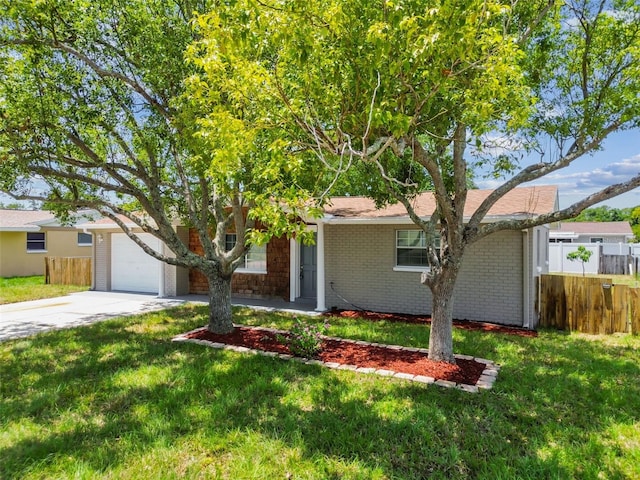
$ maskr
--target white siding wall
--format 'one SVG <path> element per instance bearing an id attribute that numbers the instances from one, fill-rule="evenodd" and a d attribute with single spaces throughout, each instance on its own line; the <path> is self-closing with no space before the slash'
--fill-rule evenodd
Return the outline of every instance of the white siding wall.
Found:
<path id="1" fill-rule="evenodd" d="M 429 314 L 431 310 L 431 295 L 429 289 L 420 283 L 420 273 L 393 271 L 395 260 L 395 230 L 411 228 L 407 226 L 353 225 L 325 225 L 325 232 L 327 308 L 351 308 L 349 304 L 339 298 L 338 294 L 359 307 L 378 311 L 417 314 Z M 467 251 L 455 291 L 454 318 L 517 325 L 523 324 L 523 244 L 521 231 L 507 231 L 492 235 L 471 246 Z M 331 289 L 331 281 L 336 291 Z"/>
<path id="2" fill-rule="evenodd" d="M 575 240 L 574 238 L 573 243 L 591 243 L 591 238 L 602 238 L 604 243 L 626 243 L 626 239 L 624 235 L 610 235 L 608 236 L 606 235 L 590 234 L 588 235 L 579 235 Z"/>

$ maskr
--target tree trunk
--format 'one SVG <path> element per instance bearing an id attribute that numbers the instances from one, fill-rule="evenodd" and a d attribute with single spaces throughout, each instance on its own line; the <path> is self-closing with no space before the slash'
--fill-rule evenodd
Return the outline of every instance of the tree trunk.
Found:
<path id="1" fill-rule="evenodd" d="M 452 329 L 453 313 L 453 292 L 459 269 L 458 267 L 450 266 L 443 268 L 432 287 L 432 306 L 431 327 L 429 343 L 429 360 L 441 361 L 456 364 L 453 349 Z"/>
<path id="2" fill-rule="evenodd" d="M 209 321 L 208 330 L 213 333 L 220 334 L 230 333 L 234 327 L 232 319 L 231 292 L 231 276 L 226 277 L 215 273 L 208 275 L 209 293 Z"/>

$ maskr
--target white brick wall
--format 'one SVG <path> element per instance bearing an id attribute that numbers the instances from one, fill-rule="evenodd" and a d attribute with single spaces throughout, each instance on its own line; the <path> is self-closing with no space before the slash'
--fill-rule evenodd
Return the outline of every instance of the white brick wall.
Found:
<path id="1" fill-rule="evenodd" d="M 431 312 L 431 295 L 429 289 L 420 283 L 420 272 L 394 272 L 395 256 L 395 230 L 411 227 L 388 225 L 325 225 L 325 247 L 327 307 L 352 308 L 339 298 L 338 294 L 359 307 L 378 311 L 417 314 L 427 314 Z M 523 309 L 522 253 L 523 245 L 521 230 L 496 233 L 471 246 L 467 251 L 455 291 L 454 318 L 522 325 Z M 331 289 L 331 281 L 336 291 Z"/>

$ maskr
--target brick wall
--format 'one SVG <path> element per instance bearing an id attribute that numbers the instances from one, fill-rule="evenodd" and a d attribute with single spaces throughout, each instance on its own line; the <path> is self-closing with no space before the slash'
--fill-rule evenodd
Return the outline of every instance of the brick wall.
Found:
<path id="1" fill-rule="evenodd" d="M 420 283 L 420 272 L 393 271 L 395 263 L 395 230 L 408 229 L 412 226 L 388 225 L 325 225 L 325 247 L 327 308 L 353 308 L 341 299 L 338 294 L 357 306 L 378 311 L 417 314 L 427 314 L 431 312 L 431 294 L 428 288 Z M 522 231 L 507 231 L 494 234 L 471 246 L 468 250 L 456 285 L 454 301 L 454 318 L 522 325 L 523 280 Z"/>
<path id="2" fill-rule="evenodd" d="M 267 245 L 267 274 L 256 274 L 234 273 L 232 280 L 232 293 L 239 296 L 259 298 L 279 297 L 288 301 L 290 295 L 289 288 L 290 245 L 288 239 L 283 237 L 272 239 Z M 189 291 L 193 294 L 208 294 L 208 283 L 205 276 L 201 272 L 192 269 L 189 273 Z M 189 229 L 189 249 L 202 255 L 203 249 L 195 230 Z"/>

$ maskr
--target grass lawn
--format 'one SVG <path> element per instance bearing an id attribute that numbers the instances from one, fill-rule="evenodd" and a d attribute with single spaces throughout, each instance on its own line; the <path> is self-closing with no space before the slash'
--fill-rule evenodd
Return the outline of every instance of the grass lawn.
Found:
<path id="1" fill-rule="evenodd" d="M 44 276 L 30 276 L 26 277 L 0 277 L 0 304 L 5 304 L 33 300 L 63 296 L 70 293 L 88 290 L 89 287 L 83 286 L 61 285 L 50 285 L 45 284 Z"/>
<path id="2" fill-rule="evenodd" d="M 206 323 L 206 307 L 187 306 L 167 311 L 103 322 L 88 327 L 51 332 L 30 338 L 0 343 L 0 478 L 153 479 L 201 478 L 256 479 L 497 479 L 640 478 L 640 338 L 629 336 L 594 337 L 543 331 L 537 339 L 482 332 L 455 330 L 456 351 L 494 360 L 503 365 L 493 390 L 476 394 L 260 356 L 207 348 L 197 344 L 171 343 L 170 337 Z M 428 327 L 335 318 L 329 334 L 384 343 L 427 346 Z M 289 329 L 293 319 L 282 314 L 236 310 L 236 322 Z"/>

